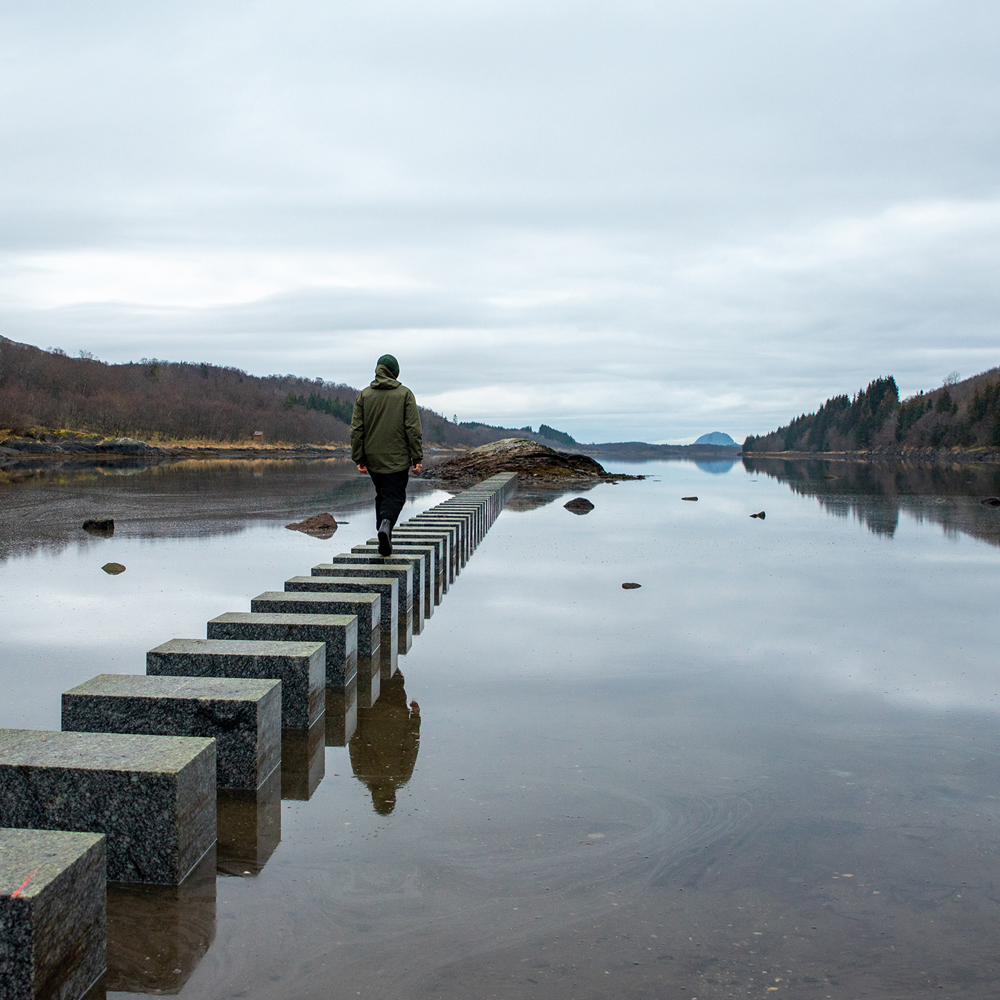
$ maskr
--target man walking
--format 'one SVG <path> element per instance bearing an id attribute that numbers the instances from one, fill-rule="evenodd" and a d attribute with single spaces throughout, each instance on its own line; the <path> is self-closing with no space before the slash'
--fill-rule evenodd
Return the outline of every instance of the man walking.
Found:
<path id="1" fill-rule="evenodd" d="M 376 377 L 357 397 L 353 412 L 351 432 L 352 459 L 360 472 L 369 474 L 376 488 L 375 511 L 380 556 L 392 555 L 391 533 L 404 504 L 410 466 L 418 475 L 422 465 L 422 433 L 419 413 L 413 392 L 398 381 L 399 365 L 394 356 L 386 354 L 379 358 L 376 367 Z"/>

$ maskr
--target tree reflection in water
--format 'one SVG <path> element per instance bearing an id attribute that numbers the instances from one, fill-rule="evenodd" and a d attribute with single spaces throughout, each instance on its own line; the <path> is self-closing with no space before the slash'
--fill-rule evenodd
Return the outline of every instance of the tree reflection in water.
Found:
<path id="1" fill-rule="evenodd" d="M 408 705 L 402 672 L 397 671 L 389 681 L 383 681 L 380 697 L 370 710 L 359 712 L 358 729 L 348 745 L 354 776 L 370 789 L 374 810 L 381 815 L 389 815 L 395 808 L 397 790 L 405 786 L 412 776 L 419 749 L 420 713 L 418 704 L 414 701 Z"/>

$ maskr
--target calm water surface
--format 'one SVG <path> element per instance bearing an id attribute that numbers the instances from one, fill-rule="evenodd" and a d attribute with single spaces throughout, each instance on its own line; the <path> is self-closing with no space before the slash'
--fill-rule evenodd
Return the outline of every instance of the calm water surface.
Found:
<path id="1" fill-rule="evenodd" d="M 246 868 L 212 858 L 178 890 L 122 888 L 110 892 L 112 969 L 95 997 L 159 991 L 190 998 L 473 997 L 994 997 L 1000 984 L 998 626 L 1000 512 L 978 501 L 1000 490 L 994 473 L 758 461 L 758 465 L 645 464 L 649 480 L 591 489 L 592 513 L 576 517 L 561 506 L 571 497 L 519 495 L 490 531 L 371 709 L 361 711 L 349 746 L 306 747 L 286 766 L 302 770 L 295 800 L 272 793 L 270 823 L 280 811 L 280 843 Z M 59 693 L 100 672 L 144 672 L 144 651 L 172 637 L 203 637 L 207 618 L 249 607 L 249 599 L 372 535 L 369 488 L 342 463 L 199 466 L 0 486 L 1 726 L 59 728 Z M 346 522 L 329 542 L 286 531 L 283 523 L 326 509 Z M 84 517 L 115 516 L 115 537 L 93 540 L 78 530 Z M 444 493 L 417 486 L 406 516 L 442 500 Z M 99 569 L 110 560 L 128 567 L 114 578 Z"/>

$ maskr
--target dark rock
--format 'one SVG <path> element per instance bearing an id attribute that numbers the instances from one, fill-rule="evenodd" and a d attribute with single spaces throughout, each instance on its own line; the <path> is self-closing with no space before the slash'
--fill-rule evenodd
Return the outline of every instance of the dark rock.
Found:
<path id="1" fill-rule="evenodd" d="M 623 589 L 629 590 L 634 589 L 639 589 L 641 586 L 641 584 L 634 582 L 626 582 L 621 585 Z"/>
<path id="2" fill-rule="evenodd" d="M 338 524 L 331 513 L 326 512 L 309 517 L 302 521 L 286 525 L 287 529 L 300 531 L 322 539 L 330 539 L 337 529 Z"/>
<path id="3" fill-rule="evenodd" d="M 129 438 L 117 438 L 105 441 L 95 445 L 93 450 L 98 453 L 131 454 L 136 454 L 148 451 L 149 447 L 145 442 Z"/>
<path id="4" fill-rule="evenodd" d="M 698 497 L 696 496 L 689 496 L 680 498 L 684 501 L 698 501 Z"/>
<path id="5" fill-rule="evenodd" d="M 113 519 L 87 519 L 82 526 L 82 530 L 86 531 L 91 534 L 103 537 L 110 537 L 114 534 L 115 523 Z"/>
<path id="6" fill-rule="evenodd" d="M 443 481 L 478 480 L 503 472 L 517 472 L 521 481 L 571 482 L 577 480 L 613 482 L 619 480 L 642 479 L 642 476 L 617 475 L 608 474 L 600 464 L 588 456 L 560 452 L 527 439 L 508 438 L 472 449 L 448 461 L 424 469 L 423 478 Z"/>
<path id="7" fill-rule="evenodd" d="M 585 498 L 578 497 L 564 504 L 564 508 L 577 515 L 584 515 L 593 510 L 595 505 Z"/>
<path id="8" fill-rule="evenodd" d="M 994 497 L 988 497 L 981 500 L 981 504 L 993 507 L 1000 507 L 1000 498 Z"/>
<path id="9" fill-rule="evenodd" d="M 61 452 L 62 448 L 59 445 L 49 442 L 25 439 L 7 439 L 4 446 L 21 453 L 37 453 L 44 454 Z"/>
<path id="10" fill-rule="evenodd" d="M 118 575 L 126 571 L 126 567 L 120 563 L 114 562 L 109 562 L 102 567 L 102 570 L 109 575 Z"/>
<path id="11" fill-rule="evenodd" d="M 750 517 L 753 518 L 765 519 L 766 515 L 767 514 L 763 511 L 757 513 L 751 514 Z"/>

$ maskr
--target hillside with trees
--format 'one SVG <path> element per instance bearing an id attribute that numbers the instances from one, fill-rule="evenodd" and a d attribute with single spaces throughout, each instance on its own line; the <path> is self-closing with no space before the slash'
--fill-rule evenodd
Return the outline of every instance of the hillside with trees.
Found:
<path id="1" fill-rule="evenodd" d="M 146 441 L 195 440 L 226 444 L 248 442 L 260 430 L 269 444 L 345 445 L 349 440 L 351 413 L 358 390 L 348 385 L 287 375 L 253 376 L 237 368 L 149 359 L 123 364 L 104 363 L 86 352 L 74 358 L 57 349 L 45 350 L 0 337 L 0 429 L 16 436 L 32 435 L 39 429 L 77 431 L 112 438 L 128 437 Z M 531 427 L 512 429 L 475 422 L 458 422 L 421 407 L 424 441 L 428 446 L 469 447 L 516 435 L 544 442 L 553 439 L 533 432 Z M 573 442 L 569 436 L 543 425 L 543 429 L 562 443 Z"/>
<path id="2" fill-rule="evenodd" d="M 1000 368 L 995 368 L 963 381 L 952 375 L 939 389 L 919 393 L 901 402 L 895 379 L 891 376 L 876 378 L 852 397 L 845 394 L 830 398 L 814 413 L 800 415 L 787 425 L 765 435 L 746 437 L 742 452 L 804 452 L 901 451 L 944 448 L 989 449 L 1000 447 Z"/>

